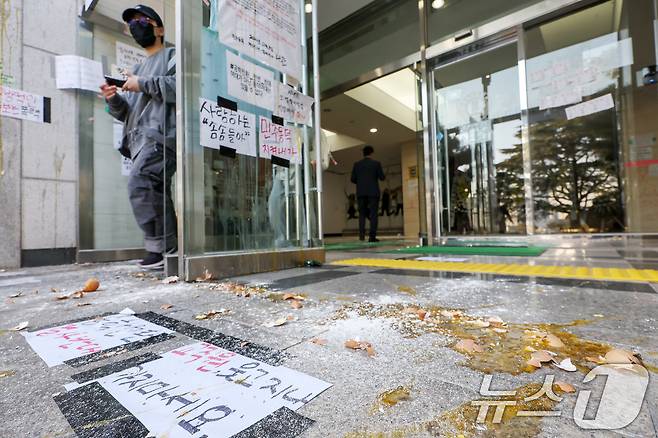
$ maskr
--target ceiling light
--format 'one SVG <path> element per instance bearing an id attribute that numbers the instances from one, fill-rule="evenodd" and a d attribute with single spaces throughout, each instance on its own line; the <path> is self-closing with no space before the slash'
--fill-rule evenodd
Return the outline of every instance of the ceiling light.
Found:
<path id="1" fill-rule="evenodd" d="M 373 133 L 377 133 L 378 131 L 378 129 L 377 128 L 374 128 L 370 129 L 370 132 Z"/>
<path id="2" fill-rule="evenodd" d="M 309 14 L 312 13 L 313 8 L 312 3 L 306 3 L 305 6 L 305 12 Z"/>
<path id="3" fill-rule="evenodd" d="M 438 9 L 444 6 L 445 4 L 445 0 L 433 0 L 431 4 L 432 8 L 434 9 Z"/>

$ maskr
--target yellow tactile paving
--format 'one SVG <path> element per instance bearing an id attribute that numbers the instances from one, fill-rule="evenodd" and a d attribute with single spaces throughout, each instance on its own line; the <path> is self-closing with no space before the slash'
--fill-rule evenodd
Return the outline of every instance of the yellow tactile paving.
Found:
<path id="1" fill-rule="evenodd" d="M 531 277 L 540 277 L 574 279 L 582 279 L 604 281 L 645 282 L 658 282 L 658 271 L 634 269 L 586 267 L 574 266 L 555 266 L 507 264 L 426 261 L 357 258 L 333 262 L 332 265 L 378 267 L 383 268 L 454 272 L 512 275 Z"/>

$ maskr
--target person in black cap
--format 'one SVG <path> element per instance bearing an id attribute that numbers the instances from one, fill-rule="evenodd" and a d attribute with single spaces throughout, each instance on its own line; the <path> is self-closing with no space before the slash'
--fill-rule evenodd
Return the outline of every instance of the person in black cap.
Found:
<path id="1" fill-rule="evenodd" d="M 359 240 L 365 240 L 365 223 L 366 217 L 369 217 L 370 225 L 369 242 L 379 242 L 376 237 L 378 224 L 378 210 L 380 195 L 379 181 L 386 180 L 381 163 L 375 160 L 371 157 L 374 152 L 373 146 L 366 145 L 363 149 L 363 154 L 364 158 L 354 164 L 351 176 L 351 182 L 357 185 L 357 192 L 359 215 Z"/>
<path id="2" fill-rule="evenodd" d="M 129 196 L 133 212 L 137 222 L 144 234 L 144 242 L 147 255 L 139 264 L 146 269 L 161 269 L 164 264 L 164 254 L 176 252 L 176 218 L 171 195 L 171 180 L 176 168 L 176 129 L 175 124 L 176 78 L 175 52 L 173 48 L 166 48 L 164 44 L 164 28 L 162 20 L 155 10 L 147 6 L 139 5 L 124 11 L 122 17 L 135 41 L 145 49 L 147 57 L 143 63 L 135 66 L 132 72 L 125 72 L 126 81 L 121 89 L 123 93 L 119 95 L 117 86 L 106 84 L 100 85 L 101 92 L 108 105 L 110 114 L 116 119 L 124 123 L 123 137 L 120 152 L 134 162 L 128 181 Z"/>

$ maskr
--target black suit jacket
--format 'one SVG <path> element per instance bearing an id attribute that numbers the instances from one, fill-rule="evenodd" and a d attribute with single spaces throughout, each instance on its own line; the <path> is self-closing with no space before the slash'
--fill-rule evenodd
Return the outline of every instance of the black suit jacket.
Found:
<path id="1" fill-rule="evenodd" d="M 383 181 L 385 177 L 381 163 L 368 157 L 366 157 L 354 164 L 351 176 L 351 182 L 357 185 L 357 196 L 362 197 L 366 196 L 373 197 L 379 197 L 380 195 L 379 180 Z"/>

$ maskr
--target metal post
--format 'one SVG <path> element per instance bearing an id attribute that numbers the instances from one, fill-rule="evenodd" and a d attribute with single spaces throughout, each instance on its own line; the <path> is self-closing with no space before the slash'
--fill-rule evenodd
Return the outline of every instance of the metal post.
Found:
<path id="1" fill-rule="evenodd" d="M 318 19 L 318 0 L 312 0 L 312 30 L 313 52 L 313 64 L 314 96 L 315 101 L 314 110 L 314 122 L 316 162 L 316 178 L 317 208 L 318 238 L 320 242 L 323 240 L 322 196 L 323 190 L 323 186 L 321 142 L 321 104 L 320 99 L 321 95 L 320 84 L 320 77 Z"/>
<path id="2" fill-rule="evenodd" d="M 658 0 L 654 0 L 653 2 L 654 16 L 654 41 L 655 57 L 656 57 L 654 62 L 658 64 Z"/>
<path id="3" fill-rule="evenodd" d="M 529 107 L 527 87 L 526 55 L 525 50 L 525 32 L 522 25 L 517 27 L 518 37 L 518 63 L 520 95 L 522 151 L 525 199 L 525 211 L 526 229 L 527 235 L 534 235 L 535 231 L 534 220 L 534 201 L 532 177 L 532 171 L 531 150 L 529 130 Z"/>
<path id="4" fill-rule="evenodd" d="M 184 6 L 185 2 L 182 0 L 176 0 L 175 7 L 176 39 L 176 50 L 175 54 L 177 67 L 176 94 L 176 124 L 178 128 L 176 131 L 176 157 L 177 161 L 176 184 L 177 224 L 178 255 L 177 260 L 179 278 L 183 279 L 187 278 L 185 259 L 186 250 L 185 218 L 186 220 L 185 195 L 186 180 L 185 151 L 185 144 L 184 113 L 185 91 L 183 73 L 186 60 L 184 45 L 184 35 L 185 31 L 184 18 Z"/>
<path id="5" fill-rule="evenodd" d="M 295 215 L 296 245 L 300 245 L 302 240 L 302 228 L 301 207 L 301 184 L 300 165 L 296 164 L 294 168 L 295 172 L 294 176 L 295 180 L 295 189 L 294 193 L 295 199 Z"/>
<path id="6" fill-rule="evenodd" d="M 452 228 L 451 226 L 452 222 L 452 218 L 451 211 L 452 205 L 451 201 L 452 191 L 450 190 L 451 184 L 450 164 L 449 159 L 449 149 L 448 132 L 445 128 L 443 133 L 444 137 L 444 151 L 445 175 L 446 199 L 445 197 L 446 209 L 445 207 L 447 222 L 445 228 L 447 233 L 452 233 Z M 441 202 L 441 212 L 443 212 L 443 202 Z M 443 190 L 440 194 L 440 196 L 443 196 Z M 439 175 L 439 179 L 443 177 Z M 441 219 L 443 216 L 441 213 Z"/>
<path id="7" fill-rule="evenodd" d="M 311 203 L 310 153 L 309 148 L 309 134 L 308 127 L 303 126 L 303 158 L 304 188 L 305 203 L 304 216 L 306 231 L 306 239 L 305 246 L 311 246 L 311 217 L 310 213 Z M 302 59 L 303 59 L 301 84 L 303 93 L 308 95 L 308 61 L 307 38 L 307 33 L 305 15 L 305 0 L 300 0 L 301 19 Z"/>
<path id="8" fill-rule="evenodd" d="M 286 238 L 287 244 L 289 243 L 291 234 L 290 211 L 291 206 L 290 205 L 290 167 L 286 168 L 285 169 L 284 193 L 285 199 L 285 210 Z M 283 84 L 288 84 L 288 79 L 286 74 L 282 74 L 282 80 Z"/>
<path id="9" fill-rule="evenodd" d="M 284 173 L 285 180 L 284 183 L 285 208 L 285 212 L 286 218 L 285 217 L 286 232 L 285 236 L 287 241 L 290 242 L 290 199 L 290 187 L 289 189 L 290 181 L 290 172 L 289 168 L 285 168 Z"/>
<path id="10" fill-rule="evenodd" d="M 438 164 L 436 142 L 436 122 L 433 116 L 434 108 L 433 98 L 434 78 L 433 74 L 428 71 L 427 54 L 427 47 L 429 42 L 428 31 L 428 1 L 418 0 L 420 28 L 420 49 L 421 59 L 420 64 L 421 86 L 422 112 L 424 157 L 425 193 L 426 201 L 427 243 L 432 246 L 435 240 L 441 236 L 441 205 L 439 189 L 440 177 L 438 177 Z"/>

